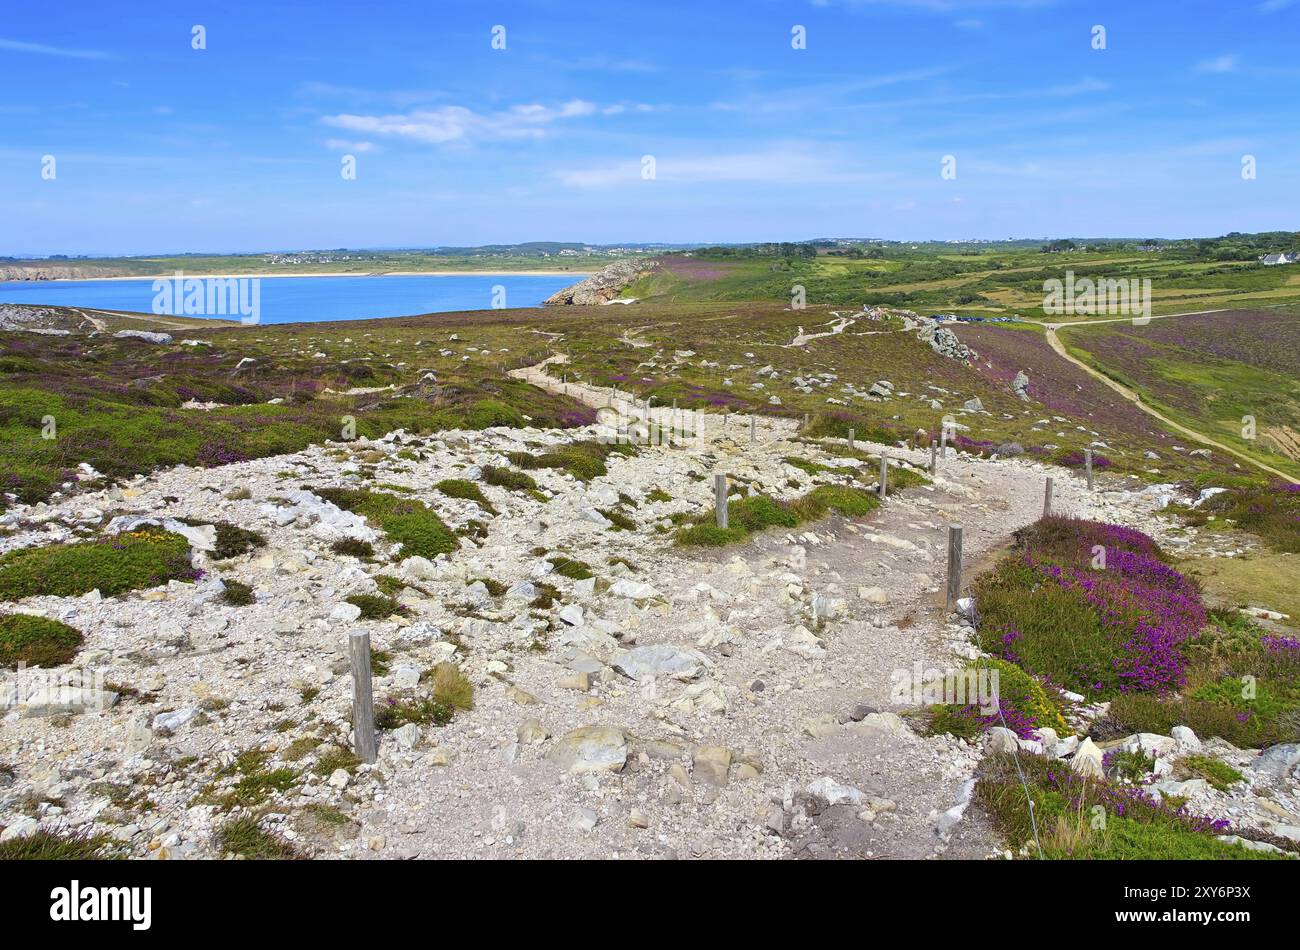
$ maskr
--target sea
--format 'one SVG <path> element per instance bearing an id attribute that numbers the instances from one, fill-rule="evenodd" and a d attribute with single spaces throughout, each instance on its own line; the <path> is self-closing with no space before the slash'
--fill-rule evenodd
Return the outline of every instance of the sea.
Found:
<path id="1" fill-rule="evenodd" d="M 171 278 L 158 282 L 146 279 L 31 281 L 0 281 L 0 302 L 180 315 L 272 324 L 394 317 L 439 312 L 534 307 L 559 290 L 582 280 L 588 274 L 568 272 L 553 275 L 461 274 L 263 277 L 259 279 L 239 278 L 236 284 L 214 284 L 212 278 L 187 276 L 183 285 Z M 202 295 L 194 296 L 194 280 L 202 282 Z"/>

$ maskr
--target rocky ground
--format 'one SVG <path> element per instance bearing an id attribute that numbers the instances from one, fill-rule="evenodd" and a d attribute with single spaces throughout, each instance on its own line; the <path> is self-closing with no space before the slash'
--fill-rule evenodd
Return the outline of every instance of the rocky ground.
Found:
<path id="1" fill-rule="evenodd" d="M 988 857 L 1001 845 L 966 805 L 982 748 L 951 737 L 921 737 L 907 721 L 916 704 L 895 702 L 896 673 L 955 667 L 973 654 L 966 627 L 943 609 L 947 528 L 961 523 L 969 574 L 1042 511 L 1045 468 L 1025 459 L 946 458 L 932 484 L 909 489 L 865 519 L 833 518 L 790 533 L 770 532 L 734 549 L 702 550 L 673 546 L 668 517 L 711 509 L 715 470 L 788 498 L 824 479 L 781 461 L 790 455 L 845 469 L 869 463 L 798 439 L 790 421 L 761 419 L 751 443 L 747 422 L 711 417 L 694 439 L 609 458 L 609 474 L 584 483 L 558 470 L 533 471 L 545 499 L 484 485 L 496 516 L 432 488 L 442 478 L 473 480 L 512 451 L 537 451 L 593 432 L 503 429 L 355 442 L 210 469 L 179 468 L 54 503 L 8 511 L 0 550 L 72 538 L 79 526 L 136 518 L 222 521 L 263 532 L 267 546 L 224 563 L 203 552 L 211 535 L 188 525 L 205 578 L 115 597 L 29 598 L 15 608 L 64 620 L 87 635 L 78 663 L 117 701 L 103 709 L 38 710 L 20 700 L 44 671 L 26 670 L 7 679 L 0 751 L 0 823 L 9 837 L 37 828 L 107 830 L 139 857 L 216 857 L 215 830 L 233 815 L 213 798 L 239 784 L 241 756 L 252 750 L 292 775 L 254 809 L 264 824 L 310 854 L 345 857 Z M 350 746 L 351 694 L 344 637 L 360 626 L 388 661 L 374 688 L 379 699 L 409 695 L 425 670 L 444 659 L 457 663 L 475 686 L 474 707 L 448 723 L 381 732 L 378 764 L 331 768 L 331 755 Z M 409 489 L 454 528 L 482 520 L 487 535 L 447 556 L 384 560 L 397 548 L 356 518 L 302 490 L 303 485 Z M 1193 807 L 1274 831 L 1300 824 L 1293 769 L 1300 752 L 1282 746 L 1268 757 L 1222 748 L 1252 778 L 1231 795 L 1180 782 Z M 1187 544 L 1186 532 L 1159 519 L 1160 491 L 1087 490 L 1082 481 L 1054 469 L 1056 510 L 1138 527 L 1167 544 Z M 403 578 L 402 615 L 362 622 L 345 596 L 375 592 L 378 573 Z M 330 545 L 343 537 L 373 538 L 381 557 L 373 562 L 335 554 Z M 236 608 L 220 601 L 222 578 L 253 586 L 256 603 Z M 560 554 L 589 563 L 596 577 L 577 581 L 553 573 Z M 621 531 L 598 511 L 621 505 L 636 527 Z M 925 464 L 929 455 L 888 448 L 896 463 Z M 535 366 L 519 375 L 548 387 L 563 387 Z M 542 583 L 559 590 L 553 605 L 534 607 Z M 611 394 L 568 387 L 600 407 Z M 1185 736 L 1136 739 L 1149 745 L 1194 741 Z"/>

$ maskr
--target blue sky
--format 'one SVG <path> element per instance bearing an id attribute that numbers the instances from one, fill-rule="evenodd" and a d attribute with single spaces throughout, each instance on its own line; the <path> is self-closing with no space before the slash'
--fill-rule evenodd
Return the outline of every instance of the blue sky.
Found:
<path id="1" fill-rule="evenodd" d="M 212 252 L 302 248 L 457 245 L 534 240 L 710 242 L 845 236 L 934 239 L 1064 236 L 1176 236 L 1300 228 L 1299 0 L 1125 0 L 775 0 L 455 2 L 143 2 L 66 0 L 58 5 L 11 4 L 0 28 L 0 254 Z M 1242 180 L 1242 156 L 1255 155 L 1257 178 Z M 191 49 L 195 24 L 206 27 L 206 50 Z M 791 48 L 793 26 L 806 27 L 806 49 Z M 339 174 L 345 155 L 356 157 L 355 181 Z M 954 180 L 939 174 L 947 155 L 957 159 Z M 54 180 L 40 176 L 46 154 L 56 159 Z M 1096 25 L 1106 29 L 1106 50 L 1092 49 Z M 491 46 L 496 25 L 505 27 L 505 50 Z M 655 158 L 655 179 L 642 178 L 645 155 Z"/>

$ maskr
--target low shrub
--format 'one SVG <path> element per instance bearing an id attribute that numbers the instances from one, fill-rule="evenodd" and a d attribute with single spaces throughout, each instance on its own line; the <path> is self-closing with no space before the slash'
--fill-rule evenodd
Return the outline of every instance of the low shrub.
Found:
<path id="1" fill-rule="evenodd" d="M 433 485 L 437 490 L 447 496 L 476 502 L 485 513 L 495 516 L 498 512 L 475 483 L 464 479 L 445 479 Z"/>
<path id="2" fill-rule="evenodd" d="M 373 557 L 375 553 L 373 544 L 368 541 L 349 537 L 337 540 L 331 544 L 331 551 L 335 554 L 342 556 L 350 556 L 362 559 Z"/>
<path id="3" fill-rule="evenodd" d="M 387 596 L 370 594 L 358 594 L 345 597 L 344 601 L 357 607 L 361 610 L 360 619 L 384 619 L 395 614 L 403 613 L 404 609 L 397 601 Z"/>
<path id="4" fill-rule="evenodd" d="M 231 606 L 248 606 L 255 602 L 254 592 L 251 586 L 232 579 L 225 579 L 223 585 L 221 599 L 224 604 Z"/>
<path id="5" fill-rule="evenodd" d="M 36 595 L 73 597 L 98 589 L 105 597 L 133 590 L 161 585 L 172 579 L 194 581 L 200 574 L 190 565 L 189 542 L 182 536 L 152 528 L 143 528 L 95 540 L 17 549 L 0 556 L 0 600 L 13 601 Z"/>
<path id="6" fill-rule="evenodd" d="M 65 664 L 73 659 L 83 642 L 83 635 L 74 628 L 55 620 L 23 614 L 0 615 L 0 667 L 16 668 L 21 664 L 48 668 Z"/>
<path id="7" fill-rule="evenodd" d="M 455 664 L 448 662 L 441 662 L 432 669 L 432 692 L 434 700 L 451 708 L 468 711 L 473 708 L 474 687 Z"/>
<path id="8" fill-rule="evenodd" d="M 343 488 L 318 488 L 310 490 L 341 508 L 361 515 L 378 526 L 389 538 L 401 544 L 400 553 L 401 557 L 420 556 L 429 558 L 456 550 L 460 542 L 435 513 L 422 502 L 385 493 Z"/>

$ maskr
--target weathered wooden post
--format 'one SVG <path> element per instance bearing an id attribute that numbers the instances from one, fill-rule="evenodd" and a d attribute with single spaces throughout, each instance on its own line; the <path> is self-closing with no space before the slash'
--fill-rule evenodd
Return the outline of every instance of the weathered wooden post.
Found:
<path id="1" fill-rule="evenodd" d="M 1093 450 L 1090 448 L 1086 448 L 1084 453 L 1085 457 L 1085 463 L 1087 487 L 1090 491 L 1094 489 L 1093 458 Z"/>
<path id="2" fill-rule="evenodd" d="M 946 603 L 947 610 L 954 611 L 960 596 L 962 565 L 962 536 L 963 528 L 959 526 L 950 526 L 948 541 L 948 575 L 947 580 Z"/>
<path id="3" fill-rule="evenodd" d="M 727 477 L 725 473 L 717 472 L 715 476 L 715 511 L 716 523 L 719 528 L 724 529 L 729 528 L 728 508 Z"/>
<path id="4" fill-rule="evenodd" d="M 933 477 L 937 472 L 937 468 L 938 446 L 936 442 L 931 441 L 930 448 L 930 473 Z"/>
<path id="5" fill-rule="evenodd" d="M 750 424 L 750 441 L 752 445 L 756 440 L 756 416 L 751 415 Z"/>
<path id="6" fill-rule="evenodd" d="M 803 423 L 802 428 L 807 429 L 810 423 L 810 415 L 806 411 L 803 415 Z"/>
<path id="7" fill-rule="evenodd" d="M 1052 513 L 1053 487 L 1053 478 L 1049 476 L 1046 480 L 1044 502 L 1043 517 L 1050 517 Z"/>
<path id="8" fill-rule="evenodd" d="M 377 760 L 377 745 L 375 731 L 369 632 L 357 630 L 350 633 L 348 643 L 350 662 L 353 679 L 353 720 L 355 753 L 362 762 L 372 764 Z"/>
<path id="9" fill-rule="evenodd" d="M 856 446 L 855 429 L 851 428 L 848 431 L 848 439 L 847 441 L 849 450 L 854 450 Z"/>
<path id="10" fill-rule="evenodd" d="M 882 452 L 880 458 L 880 466 L 878 491 L 880 499 L 884 500 L 887 495 L 888 463 L 886 454 Z"/>

